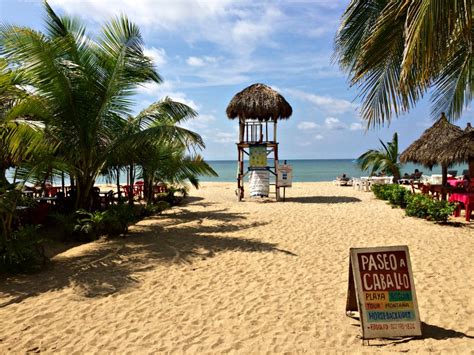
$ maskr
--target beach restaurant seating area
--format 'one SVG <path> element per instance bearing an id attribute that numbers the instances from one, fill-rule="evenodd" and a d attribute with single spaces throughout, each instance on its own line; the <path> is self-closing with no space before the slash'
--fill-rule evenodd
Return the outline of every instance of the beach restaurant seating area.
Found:
<path id="1" fill-rule="evenodd" d="M 361 191 L 371 191 L 371 186 L 374 185 L 379 185 L 392 184 L 393 182 L 393 176 L 365 176 L 367 177 L 354 178 L 352 181 L 352 185 L 354 189 Z"/>
<path id="2" fill-rule="evenodd" d="M 28 206 L 17 205 L 16 209 L 21 215 L 28 216 L 33 216 L 30 222 L 34 224 L 38 224 L 42 223 L 50 211 L 64 212 L 73 211 L 76 197 L 76 191 L 74 186 L 55 186 L 49 183 L 47 183 L 42 186 L 25 186 L 22 191 L 22 195 L 33 201 L 34 205 Z M 103 190 L 97 186 L 93 187 L 92 192 L 91 210 L 100 211 L 106 210 L 109 206 L 117 203 L 121 197 L 128 199 L 131 193 L 134 199 L 139 201 L 145 199 L 144 190 L 144 181 L 138 181 L 132 185 L 120 185 L 120 192 L 110 189 Z M 153 186 L 152 198 L 155 199 L 161 194 L 167 193 L 168 189 L 165 183 L 158 183 Z"/>

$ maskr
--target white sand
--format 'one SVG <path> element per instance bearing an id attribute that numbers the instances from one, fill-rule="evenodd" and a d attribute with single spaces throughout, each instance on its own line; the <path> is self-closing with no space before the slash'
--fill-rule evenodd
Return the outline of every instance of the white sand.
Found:
<path id="1" fill-rule="evenodd" d="M 193 191 L 190 204 L 142 222 L 132 229 L 129 237 L 112 241 L 100 241 L 77 247 L 57 256 L 52 268 L 39 274 L 0 280 L 0 353 L 34 351 L 71 353 L 136 352 L 210 353 L 233 352 L 244 353 L 400 351 L 471 352 L 474 347 L 474 222 L 459 227 L 444 226 L 404 216 L 404 212 L 373 198 L 372 194 L 324 183 L 300 183 L 287 190 L 288 202 L 236 202 L 233 183 L 205 183 L 200 191 Z M 349 247 L 396 245 L 409 245 L 424 334 L 424 338 L 404 342 L 376 341 L 369 347 L 360 345 L 358 322 L 345 316 Z"/>

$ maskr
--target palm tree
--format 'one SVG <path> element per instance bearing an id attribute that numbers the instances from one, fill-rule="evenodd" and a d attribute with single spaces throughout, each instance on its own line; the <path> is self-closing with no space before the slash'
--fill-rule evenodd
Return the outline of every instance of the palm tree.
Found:
<path id="1" fill-rule="evenodd" d="M 30 95 L 24 88 L 28 83 L 25 72 L 19 69 L 13 69 L 4 58 L 0 58 L 0 187 L 4 187 L 8 186 L 8 181 L 6 177 L 6 171 L 10 168 L 17 167 L 26 160 L 31 158 L 32 155 L 42 142 L 41 126 L 39 122 L 33 120 L 29 117 L 18 117 L 15 113 L 16 105 L 22 100 Z"/>
<path id="2" fill-rule="evenodd" d="M 398 115 L 409 110 L 428 90 L 432 91 L 433 117 L 438 117 L 441 112 L 447 112 L 449 117 L 454 119 L 459 117 L 472 98 L 473 67 L 472 40 L 472 4 L 470 0 L 460 1 L 441 1 L 430 0 L 408 1 L 368 0 L 352 0 L 343 16 L 335 41 L 336 46 L 335 55 L 342 69 L 348 73 L 352 84 L 360 88 L 359 95 L 362 99 L 361 116 L 367 120 L 368 126 L 378 125 L 390 120 L 393 114 Z"/>
<path id="3" fill-rule="evenodd" d="M 370 149 L 358 158 L 357 162 L 361 169 L 365 171 L 369 171 L 371 175 L 380 171 L 384 171 L 393 176 L 396 183 L 399 180 L 401 175 L 400 170 L 400 165 L 398 157 L 399 156 L 398 149 L 398 136 L 395 132 L 391 141 L 386 144 L 381 140 L 379 140 L 382 146 L 379 150 Z"/>
<path id="4" fill-rule="evenodd" d="M 187 188 L 188 183 L 199 189 L 199 176 L 205 175 L 210 176 L 217 176 L 217 174 L 207 162 L 198 154 L 186 154 L 186 150 L 183 145 L 175 144 L 170 145 L 149 145 L 143 148 L 141 156 L 138 161 L 141 169 L 141 175 L 144 181 L 144 194 L 148 203 L 152 202 L 153 194 L 153 187 L 157 182 L 164 183 L 171 186 Z"/>
<path id="5" fill-rule="evenodd" d="M 139 173 L 144 180 L 145 195 L 147 202 L 151 202 L 154 182 L 165 182 L 173 184 L 180 184 L 184 179 L 195 183 L 198 188 L 197 175 L 216 175 L 215 171 L 198 155 L 186 155 L 186 149 L 199 147 L 185 135 L 174 141 L 158 140 L 152 141 L 136 146 L 129 137 L 151 129 L 159 129 L 175 127 L 189 119 L 196 117 L 197 113 L 190 107 L 166 97 L 165 98 L 149 106 L 143 110 L 135 117 L 129 117 L 126 125 L 121 131 L 121 139 L 122 143 L 120 147 L 108 162 L 109 174 L 116 173 L 118 165 L 127 166 L 132 186 L 136 169 L 138 167 Z M 133 204 L 133 196 L 129 192 L 129 202 Z"/>
<path id="6" fill-rule="evenodd" d="M 137 87 L 149 82 L 160 83 L 161 79 L 150 60 L 143 52 L 143 42 L 139 29 L 124 16 L 112 20 L 103 26 L 101 34 L 95 39 L 86 34 L 86 28 L 76 19 L 65 16 L 60 18 L 45 1 L 46 17 L 46 34 L 24 27 L 6 25 L 0 26 L 0 54 L 16 63 L 27 72 L 36 91 L 36 95 L 28 97 L 17 104 L 14 114 L 18 117 L 30 116 L 41 120 L 45 124 L 44 134 L 46 140 L 58 145 L 66 170 L 76 183 L 77 195 L 76 208 L 90 208 L 91 190 L 97 177 L 106 165 L 108 160 L 123 146 L 135 148 L 149 142 L 160 141 L 190 143 L 203 146 L 201 136 L 174 125 L 148 126 L 144 129 L 126 136 L 118 134 L 126 125 L 134 103 L 131 99 Z M 151 122 L 154 116 L 150 115 L 146 121 Z"/>

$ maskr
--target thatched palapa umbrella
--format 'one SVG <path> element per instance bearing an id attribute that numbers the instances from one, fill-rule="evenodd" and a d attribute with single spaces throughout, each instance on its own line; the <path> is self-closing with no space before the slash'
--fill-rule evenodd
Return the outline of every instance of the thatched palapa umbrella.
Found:
<path id="1" fill-rule="evenodd" d="M 463 134 L 463 130 L 457 126 L 448 121 L 444 113 L 442 113 L 441 117 L 436 121 L 434 125 L 425 131 L 420 138 L 410 145 L 400 156 L 400 162 L 405 163 L 409 161 L 421 164 L 430 168 L 434 165 L 441 164 L 442 168 L 442 181 L 443 185 L 447 185 L 447 167 L 454 162 L 448 162 L 445 160 L 441 161 L 440 157 L 445 150 L 450 148 L 453 142 Z"/>
<path id="2" fill-rule="evenodd" d="M 467 162 L 469 167 L 469 175 L 471 179 L 474 179 L 474 128 L 468 123 L 467 127 L 462 135 L 451 142 L 447 148 L 440 156 L 440 162 L 447 165 L 454 162 L 458 163 L 462 163 Z"/>
<path id="3" fill-rule="evenodd" d="M 283 96 L 265 84 L 257 83 L 246 88 L 235 95 L 230 102 L 226 110 L 227 115 L 229 119 L 235 119 L 237 116 L 240 119 L 257 119 L 263 121 L 281 119 L 286 119 L 290 117 L 292 113 L 292 108 Z"/>
<path id="4" fill-rule="evenodd" d="M 242 142 L 244 138 L 244 122 L 248 119 L 253 119 L 261 121 L 274 121 L 274 141 L 276 141 L 276 123 L 278 119 L 288 119 L 292 114 L 292 107 L 281 94 L 264 84 L 256 83 L 246 88 L 235 95 L 231 100 L 226 110 L 226 113 L 229 119 L 239 118 L 239 141 Z"/>

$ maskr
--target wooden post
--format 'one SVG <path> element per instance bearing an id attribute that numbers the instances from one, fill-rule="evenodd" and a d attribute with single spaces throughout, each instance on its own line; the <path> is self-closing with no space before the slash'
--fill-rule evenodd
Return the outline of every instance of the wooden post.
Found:
<path id="1" fill-rule="evenodd" d="M 265 139 L 267 143 L 269 141 L 268 137 L 269 139 L 268 134 L 268 121 L 265 121 L 265 126 L 266 130 Z"/>
<path id="2" fill-rule="evenodd" d="M 275 181 L 276 197 L 276 201 L 279 201 L 279 192 L 280 194 L 278 183 L 278 145 L 275 141 L 274 152 L 274 163 L 276 176 L 275 177 Z M 276 120 L 275 122 L 275 137 L 276 135 Z"/>
<path id="3" fill-rule="evenodd" d="M 237 195 L 239 202 L 244 196 L 244 189 L 243 174 L 244 164 L 243 159 L 244 157 L 242 145 L 238 144 L 238 164 L 237 189 Z"/>
<path id="4" fill-rule="evenodd" d="M 276 145 L 277 141 L 277 121 L 275 118 L 274 125 L 274 134 L 273 141 Z"/>
<path id="5" fill-rule="evenodd" d="M 62 192 L 64 193 L 64 197 L 66 193 L 65 188 L 65 175 L 63 170 L 61 173 L 61 180 Z"/>
<path id="6" fill-rule="evenodd" d="M 470 158 L 472 159 L 469 159 L 468 164 L 468 168 L 469 176 L 471 180 L 472 182 L 474 178 L 474 158 Z"/>
<path id="7" fill-rule="evenodd" d="M 242 143 L 244 140 L 244 124 L 243 122 L 239 120 L 239 143 Z"/>
<path id="8" fill-rule="evenodd" d="M 442 189 L 441 198 L 442 200 L 446 200 L 446 192 L 443 188 L 447 186 L 447 166 L 443 165 L 442 166 Z"/>

